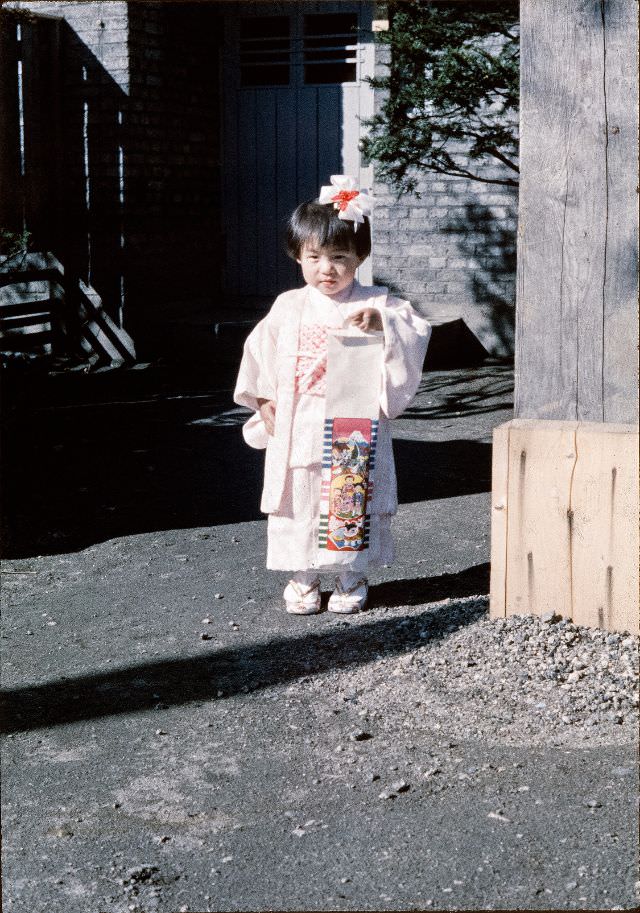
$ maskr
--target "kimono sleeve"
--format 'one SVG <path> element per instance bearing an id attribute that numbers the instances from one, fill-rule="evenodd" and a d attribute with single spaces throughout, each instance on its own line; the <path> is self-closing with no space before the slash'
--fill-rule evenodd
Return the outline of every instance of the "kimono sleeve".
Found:
<path id="1" fill-rule="evenodd" d="M 279 299 L 276 300 L 271 310 L 254 328 L 246 339 L 233 396 L 235 402 L 257 412 L 259 408 L 258 399 L 276 400 L 276 352 L 279 328 Z"/>
<path id="2" fill-rule="evenodd" d="M 385 339 L 381 402 L 381 410 L 388 418 L 394 418 L 401 414 L 415 396 L 420 382 L 423 365 L 431 332 L 431 325 L 416 312 L 408 302 L 389 296 L 383 306 L 379 308 L 381 314 Z"/>

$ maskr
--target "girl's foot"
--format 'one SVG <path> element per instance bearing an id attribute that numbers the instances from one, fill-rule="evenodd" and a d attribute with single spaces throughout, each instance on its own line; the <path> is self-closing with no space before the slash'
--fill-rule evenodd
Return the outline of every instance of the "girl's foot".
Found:
<path id="1" fill-rule="evenodd" d="M 328 610 L 335 613 L 348 614 L 359 612 L 363 609 L 366 603 L 368 594 L 368 583 L 367 578 L 363 577 L 358 578 L 356 574 L 342 574 L 336 581 L 335 589 L 329 599 Z"/>
<path id="2" fill-rule="evenodd" d="M 294 579 L 290 580 L 285 588 L 283 596 L 286 604 L 286 611 L 291 614 L 297 614 L 306 615 L 318 613 L 320 610 L 320 581 L 318 577 L 311 584 L 301 583 Z"/>

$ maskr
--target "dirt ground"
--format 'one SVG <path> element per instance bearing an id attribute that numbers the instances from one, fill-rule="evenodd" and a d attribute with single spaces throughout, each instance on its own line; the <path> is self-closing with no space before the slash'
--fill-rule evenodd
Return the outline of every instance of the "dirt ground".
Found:
<path id="1" fill-rule="evenodd" d="M 510 366 L 490 363 L 479 368 L 425 373 L 418 399 L 394 427 L 401 507 L 396 524 L 398 562 L 371 575 L 371 607 L 359 616 L 290 617 L 279 602 L 285 575 L 265 572 L 265 522 L 257 510 L 262 457 L 241 443 L 241 413 L 231 402 L 227 384 L 142 371 L 115 378 L 63 379 L 16 400 L 5 431 L 5 469 L 15 481 L 5 495 L 4 526 L 12 534 L 3 569 L 3 684 L 6 702 L 3 759 L 3 883 L 5 908 L 20 913 L 165 913 L 238 910 L 631 909 L 637 901 L 637 639 L 610 639 L 564 623 L 543 626 L 538 620 L 490 621 L 487 616 L 491 430 L 512 416 Z"/>

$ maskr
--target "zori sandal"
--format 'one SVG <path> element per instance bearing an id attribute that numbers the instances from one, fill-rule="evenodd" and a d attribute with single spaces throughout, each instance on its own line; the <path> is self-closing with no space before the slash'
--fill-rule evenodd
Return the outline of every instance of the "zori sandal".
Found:
<path id="1" fill-rule="evenodd" d="M 328 610 L 335 613 L 349 614 L 358 612 L 362 610 L 366 604 L 368 593 L 368 582 L 366 578 L 361 578 L 351 587 L 344 589 L 338 577 L 336 581 L 335 589 L 329 599 Z"/>
<path id="2" fill-rule="evenodd" d="M 318 577 L 310 586 L 305 586 L 292 580 L 288 582 L 283 595 L 288 613 L 306 615 L 318 613 L 320 610 L 320 581 Z"/>

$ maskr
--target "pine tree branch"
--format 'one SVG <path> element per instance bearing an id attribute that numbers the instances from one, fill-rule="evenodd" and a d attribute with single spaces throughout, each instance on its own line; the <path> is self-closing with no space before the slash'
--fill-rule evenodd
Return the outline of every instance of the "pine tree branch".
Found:
<path id="1" fill-rule="evenodd" d="M 407 118 L 411 121 L 432 120 L 438 120 L 444 117 L 452 117 L 459 113 L 464 113 L 465 109 L 461 106 L 460 106 L 449 111 L 434 111 L 432 114 L 422 113 L 418 115 L 413 115 Z"/>
<path id="2" fill-rule="evenodd" d="M 491 155 L 499 160 L 504 164 L 519 174 L 519 167 L 496 147 L 494 146 L 486 146 L 482 148 L 484 153 Z M 467 134 L 481 141 L 485 141 L 486 137 L 480 134 L 470 132 Z"/>
<path id="3" fill-rule="evenodd" d="M 468 162 L 493 160 L 518 175 L 516 127 L 511 112 L 517 111 L 518 87 L 517 4 L 504 0 L 492 11 L 468 10 L 464 13 L 420 0 L 397 0 L 390 5 L 390 30 L 381 37 L 390 50 L 389 76 L 370 80 L 372 86 L 389 90 L 383 106 L 375 117 L 365 123 L 372 129 L 364 145 L 370 161 L 378 163 L 382 179 L 403 189 L 419 193 L 419 171 L 430 171 L 490 184 L 518 187 L 517 179 L 508 176 L 489 178 L 471 171 Z M 465 156 L 464 165 L 459 160 L 462 149 Z"/>
<path id="4" fill-rule="evenodd" d="M 485 151 L 500 161 L 519 175 L 519 167 L 514 162 L 509 159 L 495 147 L 487 147 Z"/>
<path id="5" fill-rule="evenodd" d="M 436 164 L 427 162 L 421 162 L 420 167 L 427 171 L 433 171 L 441 174 L 472 179 L 483 183 L 492 184 L 496 184 L 515 187 L 519 186 L 518 182 L 512 179 L 498 179 L 486 178 L 464 169 L 455 170 L 437 166 Z"/>

